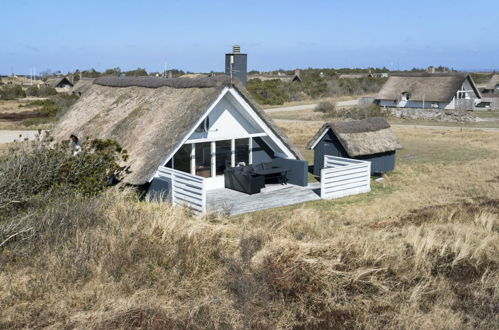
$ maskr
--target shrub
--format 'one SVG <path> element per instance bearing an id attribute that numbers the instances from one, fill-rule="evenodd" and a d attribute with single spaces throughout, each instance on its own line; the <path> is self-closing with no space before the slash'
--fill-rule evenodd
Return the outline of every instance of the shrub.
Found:
<path id="1" fill-rule="evenodd" d="M 21 87 L 22 86 L 16 85 L 5 85 L 1 87 L 0 88 L 0 100 L 12 100 L 20 98 L 26 97 L 26 94 Z"/>
<path id="2" fill-rule="evenodd" d="M 38 87 L 36 86 L 31 86 L 29 87 L 28 87 L 25 93 L 26 93 L 26 96 L 34 96 L 34 97 L 38 96 L 39 92 Z"/>
<path id="3" fill-rule="evenodd" d="M 251 79 L 248 83 L 248 89 L 253 96 L 262 104 L 276 105 L 280 105 L 285 102 L 289 101 L 289 97 L 284 90 L 282 81 L 276 79 L 263 81 L 259 79 Z"/>
<path id="4" fill-rule="evenodd" d="M 347 109 L 342 113 L 342 117 L 346 118 L 355 119 L 364 119 L 372 117 L 385 117 L 387 116 L 387 112 L 383 111 L 383 109 L 377 105 L 375 104 L 371 104 L 373 105 L 363 106 L 359 106 Z"/>
<path id="5" fill-rule="evenodd" d="M 37 197 L 49 194 L 63 195 L 69 191 L 76 191 L 85 195 L 94 195 L 109 186 L 112 178 L 119 177 L 121 170 L 117 163 L 119 156 L 126 157 L 126 151 L 122 150 L 116 142 L 108 140 L 94 140 L 83 143 L 80 150 L 75 149 L 68 141 L 49 146 L 50 140 L 47 136 L 42 139 L 32 142 L 18 142 L 11 147 L 7 155 L 0 159 L 0 204 L 0 216 L 3 211 L 13 210 L 35 201 Z"/>
<path id="6" fill-rule="evenodd" d="M 52 97 L 47 99 L 41 100 L 35 100 L 30 102 L 25 105 L 20 105 L 20 107 L 31 107 L 38 106 L 40 107 L 39 112 L 42 117 L 51 117 L 60 116 L 71 106 L 80 98 L 76 95 L 60 94 L 55 93 L 57 94 Z"/>
<path id="7" fill-rule="evenodd" d="M 338 112 L 336 108 L 336 102 L 322 101 L 314 108 L 315 113 L 316 112 L 322 112 L 325 116 L 330 117 L 336 117 L 338 116 Z"/>
<path id="8" fill-rule="evenodd" d="M 38 96 L 41 97 L 45 97 L 49 96 L 56 95 L 58 94 L 56 90 L 53 88 L 49 86 L 40 86 L 38 90 Z"/>

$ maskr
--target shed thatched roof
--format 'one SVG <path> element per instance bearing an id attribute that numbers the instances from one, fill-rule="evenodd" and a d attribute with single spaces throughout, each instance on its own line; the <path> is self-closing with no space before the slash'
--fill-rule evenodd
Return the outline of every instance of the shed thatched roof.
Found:
<path id="1" fill-rule="evenodd" d="M 487 89 L 491 90 L 495 90 L 497 85 L 499 85 L 499 74 L 494 74 L 489 81 L 486 86 Z"/>
<path id="2" fill-rule="evenodd" d="M 123 181 L 132 184 L 142 184 L 151 178 L 162 163 L 179 145 L 199 119 L 220 94 L 223 88 L 230 85 L 229 79 L 225 76 L 190 78 L 127 77 L 98 77 L 91 86 L 65 114 L 54 128 L 52 134 L 56 141 L 67 140 L 72 133 L 81 139 L 92 138 L 113 139 L 128 151 L 129 159 L 125 165 L 129 166 L 130 172 Z M 298 150 L 294 148 L 284 133 L 266 116 L 257 103 L 253 101 L 241 84 L 237 82 L 233 86 L 298 159 L 302 158 Z"/>
<path id="3" fill-rule="evenodd" d="M 392 74 L 374 99 L 381 100 L 399 100 L 402 93 L 407 92 L 410 94 L 410 100 L 415 101 L 442 102 L 450 102 L 464 82 L 468 79 L 477 96 L 481 96 L 472 79 L 468 74 L 460 73 L 410 73 L 408 74 Z"/>
<path id="4" fill-rule="evenodd" d="M 67 77 L 52 77 L 54 78 L 49 78 L 46 80 L 46 84 L 51 87 L 56 88 L 60 83 L 64 83 L 73 86 L 73 85 L 69 80 Z"/>
<path id="5" fill-rule="evenodd" d="M 324 124 L 308 144 L 307 148 L 311 149 L 325 133 L 327 130 L 331 129 L 342 145 L 350 157 L 354 157 L 374 154 L 392 151 L 402 148 L 395 134 L 391 131 L 389 123 L 383 118 L 377 117 L 360 120 L 341 121 Z"/>

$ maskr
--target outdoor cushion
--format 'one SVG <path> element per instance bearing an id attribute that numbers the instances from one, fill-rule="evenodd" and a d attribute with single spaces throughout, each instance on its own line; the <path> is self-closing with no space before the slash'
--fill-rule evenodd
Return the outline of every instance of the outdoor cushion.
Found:
<path id="1" fill-rule="evenodd" d="M 263 167 L 263 169 L 270 169 L 274 166 L 271 165 L 273 164 L 269 162 L 270 163 L 262 163 Z"/>
<path id="2" fill-rule="evenodd" d="M 260 164 L 257 164 L 253 166 L 255 169 L 256 170 L 260 170 L 264 169 L 263 163 L 258 163 Z"/>
<path id="3" fill-rule="evenodd" d="M 244 167 L 243 168 L 243 172 L 246 173 L 252 173 L 254 170 L 252 166 L 246 166 Z"/>

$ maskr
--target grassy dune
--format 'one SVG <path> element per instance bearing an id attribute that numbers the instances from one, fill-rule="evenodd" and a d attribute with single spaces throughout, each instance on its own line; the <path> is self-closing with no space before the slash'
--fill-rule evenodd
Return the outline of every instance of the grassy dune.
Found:
<path id="1" fill-rule="evenodd" d="M 496 328 L 499 321 L 499 134 L 483 132 L 449 132 L 397 127 L 396 132 L 406 148 L 398 153 L 398 168 L 381 183 L 373 183 L 373 192 L 331 201 L 320 201 L 228 218 L 215 214 L 194 218 L 187 211 L 167 205 L 139 201 L 131 191 L 110 190 L 96 198 L 77 197 L 48 201 L 44 207 L 0 225 L 0 328 L 175 328 L 179 329 L 214 328 L 298 328 L 397 328 L 417 329 Z M 298 146 L 303 147 L 316 130 L 315 124 L 288 124 L 285 129 Z M 19 232 L 24 228 L 31 229 L 3 243 L 10 232 Z"/>

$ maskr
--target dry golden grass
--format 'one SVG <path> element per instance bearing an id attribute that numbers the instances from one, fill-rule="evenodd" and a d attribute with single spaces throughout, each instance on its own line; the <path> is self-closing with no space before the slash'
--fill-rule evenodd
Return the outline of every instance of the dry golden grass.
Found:
<path id="1" fill-rule="evenodd" d="M 387 176 L 382 183 L 373 183 L 373 193 L 329 201 L 320 201 L 229 218 L 215 215 L 194 218 L 181 209 L 162 204 L 140 202 L 129 192 L 110 191 L 96 199 L 77 197 L 62 201 L 53 201 L 46 209 L 35 212 L 22 221 L 35 229 L 31 233 L 0 247 L 0 328 L 153 328 L 157 329 L 236 328 L 295 328 L 299 329 L 348 328 L 419 329 L 496 328 L 499 321 L 499 134 L 482 132 L 444 132 L 397 127 L 396 132 L 407 149 L 400 152 L 397 171 Z M 318 127 L 301 124 L 288 124 L 285 129 L 298 146 L 303 147 Z M 7 224 L 0 223 L 0 233 L 6 233 Z"/>

